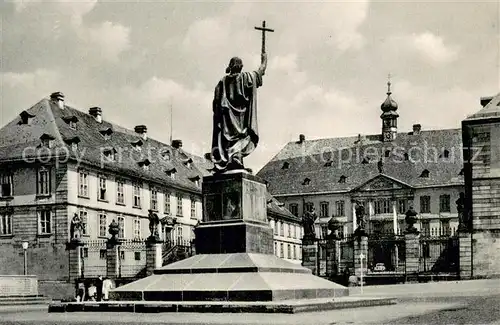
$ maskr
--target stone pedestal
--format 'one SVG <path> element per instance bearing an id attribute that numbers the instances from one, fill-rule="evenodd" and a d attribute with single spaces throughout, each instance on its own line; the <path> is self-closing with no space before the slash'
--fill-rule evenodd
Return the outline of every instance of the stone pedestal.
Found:
<path id="1" fill-rule="evenodd" d="M 471 233 L 463 231 L 459 233 L 459 259 L 460 279 L 471 279 L 473 275 L 472 268 L 472 244 Z"/>
<path id="2" fill-rule="evenodd" d="M 329 238 L 327 241 L 327 258 L 326 273 L 329 278 L 335 278 L 340 275 L 340 244 L 337 238 Z"/>
<path id="3" fill-rule="evenodd" d="M 359 277 L 361 275 L 361 271 L 363 271 L 364 276 L 365 275 L 367 271 L 368 246 L 368 237 L 363 235 L 364 236 L 357 237 L 354 241 L 354 257 L 355 275 Z M 363 256 L 362 266 L 361 264 L 361 256 Z"/>
<path id="4" fill-rule="evenodd" d="M 266 186 L 263 180 L 248 174 L 240 173 L 236 174 L 209 176 L 204 178 L 202 187 L 204 211 L 204 221 L 195 230 L 195 243 L 197 254 L 214 254 L 247 252 L 267 254 L 273 254 L 273 232 L 267 221 Z"/>
<path id="5" fill-rule="evenodd" d="M 420 260 L 420 235 L 416 230 L 411 232 L 407 232 L 404 234 L 405 242 L 405 256 L 406 262 L 405 266 L 406 272 L 406 277 L 412 279 L 416 278 L 418 276 Z"/>
<path id="6" fill-rule="evenodd" d="M 311 270 L 312 274 L 317 275 L 318 275 L 319 268 L 318 263 L 319 263 L 318 258 L 318 247 L 317 242 L 309 240 L 303 240 L 302 249 L 302 266 L 303 266 L 308 269 Z"/>
<path id="7" fill-rule="evenodd" d="M 119 253 L 119 244 L 114 241 L 108 240 L 107 244 L 106 257 L 106 275 L 108 278 L 115 279 L 120 277 L 120 262 L 121 264 Z"/>
<path id="8" fill-rule="evenodd" d="M 273 254 L 273 233 L 267 219 L 266 184 L 257 177 L 243 173 L 232 173 L 205 177 L 203 183 L 203 200 L 204 210 L 203 221 L 195 230 L 197 255 L 162 267 L 154 270 L 152 275 L 111 291 L 111 299 L 122 300 L 169 301 L 276 301 L 280 300 L 330 298 L 348 295 L 348 289 L 340 285 L 312 275 L 311 270 L 279 258 Z"/>
<path id="9" fill-rule="evenodd" d="M 162 243 L 154 239 L 146 241 L 146 275 L 152 275 L 154 270 L 160 268 L 162 265 Z"/>
<path id="10" fill-rule="evenodd" d="M 69 274 L 70 280 L 81 278 L 83 274 L 82 252 L 82 248 L 81 246 L 77 246 L 68 249 L 69 259 Z"/>

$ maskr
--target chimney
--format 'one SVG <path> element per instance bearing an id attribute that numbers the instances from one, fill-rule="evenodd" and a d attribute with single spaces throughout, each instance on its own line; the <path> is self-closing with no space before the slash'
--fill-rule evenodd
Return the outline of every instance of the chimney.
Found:
<path id="1" fill-rule="evenodd" d="M 485 97 L 481 97 L 480 99 L 480 103 L 482 107 L 485 107 L 493 98 L 493 96 L 489 96 Z"/>
<path id="2" fill-rule="evenodd" d="M 182 140 L 178 139 L 176 140 L 172 140 L 172 143 L 171 144 L 173 148 L 178 149 L 182 147 Z"/>
<path id="3" fill-rule="evenodd" d="M 55 103 L 59 109 L 64 109 L 64 94 L 61 92 L 53 92 L 50 97 L 51 101 Z"/>
<path id="4" fill-rule="evenodd" d="M 99 123 L 102 123 L 102 109 L 99 107 L 93 107 L 89 109 L 89 115 L 93 116 L 95 120 Z"/>
<path id="5" fill-rule="evenodd" d="M 421 131 L 421 124 L 414 124 L 413 127 L 413 135 L 419 135 Z"/>
<path id="6" fill-rule="evenodd" d="M 144 125 L 139 125 L 135 126 L 134 130 L 137 134 L 141 135 L 141 136 L 145 141 L 147 138 L 147 127 Z"/>
<path id="7" fill-rule="evenodd" d="M 304 142 L 305 142 L 305 136 L 304 134 L 300 134 L 299 136 L 299 140 L 298 143 L 300 143 L 300 144 Z"/>

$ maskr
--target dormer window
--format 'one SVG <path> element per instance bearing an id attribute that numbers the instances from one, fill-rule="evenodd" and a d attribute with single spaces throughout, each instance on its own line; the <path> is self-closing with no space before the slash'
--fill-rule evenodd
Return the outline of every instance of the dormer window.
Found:
<path id="1" fill-rule="evenodd" d="M 170 150 L 166 149 L 162 151 L 161 152 L 160 154 L 161 156 L 164 160 L 170 160 L 171 158 L 171 154 Z"/>
<path id="2" fill-rule="evenodd" d="M 327 161 L 324 165 L 326 167 L 331 167 L 333 165 L 333 161 L 331 160 Z"/>
<path id="3" fill-rule="evenodd" d="M 284 170 L 288 170 L 290 166 L 290 163 L 288 162 L 284 162 L 281 169 Z"/>
<path id="4" fill-rule="evenodd" d="M 141 151 L 143 144 L 142 140 L 138 140 L 136 141 L 131 143 L 134 149 L 139 150 L 137 151 Z"/>
<path id="5" fill-rule="evenodd" d="M 198 187 L 199 187 L 201 182 L 200 181 L 200 176 L 196 175 L 195 176 L 188 178 Z"/>
<path id="6" fill-rule="evenodd" d="M 389 157 L 391 152 L 390 150 L 386 150 L 384 154 L 386 156 L 384 157 Z"/>
<path id="7" fill-rule="evenodd" d="M 409 154 L 408 153 L 404 153 L 404 160 L 407 161 L 409 160 Z"/>
<path id="8" fill-rule="evenodd" d="M 27 112 L 28 111 L 24 111 L 20 113 L 20 120 L 18 124 L 20 125 L 25 124 L 25 125 L 29 125 L 31 124 L 31 120 L 36 116 L 34 115 L 33 115 Z"/>
<path id="9" fill-rule="evenodd" d="M 187 158 L 189 159 L 185 159 L 183 162 L 183 163 L 187 168 L 191 168 L 193 161 L 191 158 Z"/>
<path id="10" fill-rule="evenodd" d="M 445 151 L 444 149 L 441 155 L 441 158 L 449 158 L 450 153 L 449 151 L 445 149 Z"/>
<path id="11" fill-rule="evenodd" d="M 167 175 L 172 179 L 175 179 L 175 175 L 177 171 L 175 168 L 172 168 L 166 171 Z"/>
<path id="12" fill-rule="evenodd" d="M 72 129 L 76 129 L 77 121 L 78 123 L 78 118 L 75 116 L 67 116 L 62 118 L 63 119 L 65 123 L 67 123 L 70 128 Z"/>
<path id="13" fill-rule="evenodd" d="M 66 139 L 64 140 L 68 146 L 69 145 L 71 147 L 72 151 L 77 151 L 78 149 L 78 145 L 80 142 L 80 141 L 79 137 L 76 136 L 68 139 Z"/>
<path id="14" fill-rule="evenodd" d="M 112 162 L 110 161 L 115 161 L 116 157 L 116 155 L 117 151 L 113 148 L 108 148 L 103 151 L 103 155 L 106 160 Z"/>
<path id="15" fill-rule="evenodd" d="M 423 170 L 420 176 L 420 177 L 424 178 L 428 178 L 429 176 L 429 172 L 426 168 L 425 170 Z"/>
<path id="16" fill-rule="evenodd" d="M 340 175 L 339 182 L 340 183 L 346 183 L 346 181 L 347 177 L 343 175 L 341 177 Z"/>
<path id="17" fill-rule="evenodd" d="M 361 163 L 364 164 L 368 164 L 369 162 L 369 158 L 364 158 Z"/>
<path id="18" fill-rule="evenodd" d="M 149 170 L 149 165 L 150 167 L 151 163 L 148 159 L 145 159 L 145 160 L 138 162 L 138 165 L 142 168 L 147 171 Z"/>
<path id="19" fill-rule="evenodd" d="M 42 147 L 51 148 L 53 147 L 53 143 L 55 139 L 56 138 L 51 135 L 47 134 L 43 134 L 40 138 Z"/>
<path id="20" fill-rule="evenodd" d="M 309 185 L 311 181 L 309 178 L 305 178 L 303 181 L 302 185 Z"/>
<path id="21" fill-rule="evenodd" d="M 99 131 L 104 138 L 105 140 L 109 140 L 110 139 L 113 132 L 114 131 L 110 128 L 105 128 L 107 129 L 101 130 Z"/>

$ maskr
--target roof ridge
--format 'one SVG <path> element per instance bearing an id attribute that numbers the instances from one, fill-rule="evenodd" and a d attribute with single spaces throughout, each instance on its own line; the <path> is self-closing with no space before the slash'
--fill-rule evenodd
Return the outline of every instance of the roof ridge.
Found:
<path id="1" fill-rule="evenodd" d="M 63 137 L 55 120 L 55 117 L 52 111 L 53 107 L 49 99 L 45 98 L 41 100 L 43 101 L 45 105 L 44 105 L 46 110 L 49 115 L 50 122 L 54 128 L 56 134 L 54 134 L 54 135 L 59 142 L 59 143 L 63 145 L 65 144 L 63 138 Z"/>

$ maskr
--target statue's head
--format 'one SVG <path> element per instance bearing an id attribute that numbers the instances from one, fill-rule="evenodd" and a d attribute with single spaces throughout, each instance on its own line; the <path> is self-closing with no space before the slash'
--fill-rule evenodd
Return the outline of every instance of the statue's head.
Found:
<path id="1" fill-rule="evenodd" d="M 237 57 L 233 57 L 230 61 L 228 66 L 226 69 L 226 73 L 238 73 L 242 71 L 243 67 L 243 63 L 241 59 Z"/>

